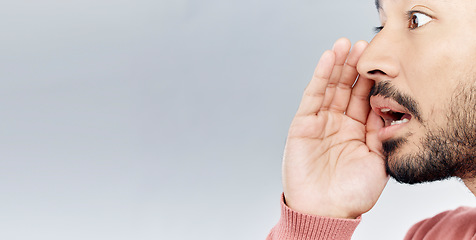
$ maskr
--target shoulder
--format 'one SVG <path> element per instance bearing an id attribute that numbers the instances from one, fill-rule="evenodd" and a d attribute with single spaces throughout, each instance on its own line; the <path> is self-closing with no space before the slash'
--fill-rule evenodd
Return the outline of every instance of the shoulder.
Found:
<path id="1" fill-rule="evenodd" d="M 407 234 L 405 240 L 416 239 L 475 239 L 476 233 L 476 208 L 472 207 L 460 207 L 453 210 L 443 212 L 432 217 L 419 222 L 412 227 Z"/>

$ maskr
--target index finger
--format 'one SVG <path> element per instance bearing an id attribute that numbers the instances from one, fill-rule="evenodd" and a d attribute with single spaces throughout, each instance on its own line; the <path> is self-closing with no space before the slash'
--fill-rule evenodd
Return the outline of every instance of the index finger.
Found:
<path id="1" fill-rule="evenodd" d="M 328 50 L 323 53 L 315 70 L 312 78 L 305 90 L 297 113 L 296 115 L 305 115 L 316 114 L 320 109 L 322 105 L 326 91 L 327 86 L 334 66 L 336 57 L 333 51 Z"/>

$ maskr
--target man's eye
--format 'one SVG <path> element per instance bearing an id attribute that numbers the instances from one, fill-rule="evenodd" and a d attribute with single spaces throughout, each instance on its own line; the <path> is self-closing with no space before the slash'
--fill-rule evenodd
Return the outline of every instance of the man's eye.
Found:
<path id="1" fill-rule="evenodd" d="M 432 17 L 420 12 L 409 12 L 409 23 L 408 27 L 413 30 L 426 24 L 433 20 Z"/>

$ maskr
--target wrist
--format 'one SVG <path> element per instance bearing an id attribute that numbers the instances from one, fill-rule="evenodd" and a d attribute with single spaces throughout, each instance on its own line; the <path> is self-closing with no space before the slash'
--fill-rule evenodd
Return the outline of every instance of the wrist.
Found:
<path id="1" fill-rule="evenodd" d="M 298 201 L 293 200 L 295 199 L 288 199 L 283 192 L 283 204 L 292 210 L 304 214 L 318 216 L 323 217 L 343 219 L 358 219 L 363 214 L 349 211 L 333 206 L 332 207 L 325 204 L 321 204 L 313 202 L 312 204 L 308 202 Z"/>

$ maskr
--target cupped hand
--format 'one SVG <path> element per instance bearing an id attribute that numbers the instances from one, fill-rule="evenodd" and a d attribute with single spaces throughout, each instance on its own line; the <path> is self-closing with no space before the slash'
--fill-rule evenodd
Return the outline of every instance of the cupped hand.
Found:
<path id="1" fill-rule="evenodd" d="M 324 52 L 316 68 L 312 79 L 305 90 L 301 103 L 290 127 L 286 144 L 283 163 L 283 184 L 286 203 L 290 208 L 303 213 L 336 218 L 355 218 L 368 211 L 374 206 L 388 181 L 381 149 L 381 144 L 377 138 L 377 131 L 383 126 L 383 122 L 370 108 L 368 94 L 373 84 L 371 80 L 359 77 L 356 68 L 359 58 L 367 46 L 367 42 L 361 41 L 357 42 L 351 50 L 351 42 L 344 38 L 336 42 L 333 49 Z"/>

